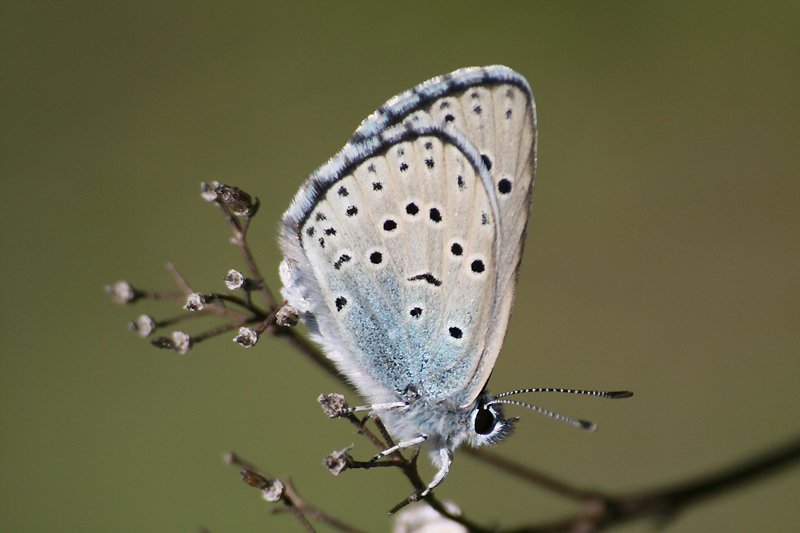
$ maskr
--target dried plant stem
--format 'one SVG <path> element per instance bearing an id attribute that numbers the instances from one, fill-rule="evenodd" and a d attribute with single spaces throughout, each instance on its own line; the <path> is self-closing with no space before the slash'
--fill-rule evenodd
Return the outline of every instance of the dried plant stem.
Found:
<path id="1" fill-rule="evenodd" d="M 237 219 L 226 205 L 218 198 L 215 203 L 218 205 L 231 226 L 234 234 L 234 242 L 240 250 L 248 267 L 255 279 L 263 279 L 259 269 L 249 246 L 246 241 L 246 232 L 250 222 L 257 210 L 245 216 L 244 223 L 240 225 Z M 269 309 L 275 309 L 278 305 L 276 300 L 265 283 L 261 283 L 260 292 L 261 292 Z"/>
<path id="2" fill-rule="evenodd" d="M 284 508 L 277 508 L 285 511 L 290 510 L 301 523 L 308 532 L 314 532 L 313 528 L 304 516 L 309 515 L 319 522 L 328 524 L 346 533 L 363 533 L 362 531 L 326 513 L 305 501 L 299 494 L 291 482 L 290 477 L 280 480 L 284 488 L 281 500 L 284 504 Z M 232 452 L 228 452 L 225 457 L 226 462 L 237 466 L 247 471 L 254 472 L 269 480 L 273 478 L 261 469 Z"/>
<path id="3" fill-rule="evenodd" d="M 571 486 L 544 474 L 533 470 L 521 464 L 487 451 L 466 447 L 464 452 L 476 459 L 523 480 L 566 498 L 579 502 L 585 502 L 593 499 L 597 496 L 596 492 L 587 491 Z"/>

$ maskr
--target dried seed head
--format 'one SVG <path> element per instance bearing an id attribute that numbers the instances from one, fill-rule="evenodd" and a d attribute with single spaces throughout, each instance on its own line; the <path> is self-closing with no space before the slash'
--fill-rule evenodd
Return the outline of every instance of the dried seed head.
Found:
<path id="1" fill-rule="evenodd" d="M 199 293 L 192 293 L 187 297 L 187 301 L 183 308 L 189 311 L 199 311 L 203 309 L 205 303 L 205 299 L 203 295 Z"/>
<path id="2" fill-rule="evenodd" d="M 219 186 L 217 193 L 219 198 L 225 205 L 229 207 L 234 214 L 238 216 L 243 216 L 249 214 L 254 206 L 253 200 L 249 194 L 236 187 L 223 184 Z"/>
<path id="3" fill-rule="evenodd" d="M 235 342 L 241 345 L 246 348 L 252 347 L 256 344 L 258 340 L 258 336 L 257 332 L 253 329 L 249 327 L 241 327 L 239 332 L 233 340 Z"/>
<path id="4" fill-rule="evenodd" d="M 127 281 L 120 281 L 112 285 L 106 286 L 105 289 L 115 302 L 119 304 L 126 304 L 134 300 L 137 296 L 137 292 Z"/>
<path id="5" fill-rule="evenodd" d="M 299 317 L 299 313 L 295 308 L 288 304 L 284 304 L 278 311 L 276 315 L 276 322 L 279 326 L 286 327 L 292 327 L 296 325 L 298 321 Z"/>
<path id="6" fill-rule="evenodd" d="M 335 418 L 339 416 L 343 410 L 347 409 L 348 406 L 344 396 L 338 393 L 333 393 L 325 395 L 323 394 L 319 396 L 317 400 L 321 405 L 326 415 L 330 418 Z"/>
<path id="7" fill-rule="evenodd" d="M 201 196 L 206 200 L 210 202 L 216 200 L 218 196 L 218 190 L 220 186 L 219 182 L 214 181 L 209 183 L 201 182 Z"/>
<path id="8" fill-rule="evenodd" d="M 129 329 L 136 331 L 143 338 L 148 336 L 155 330 L 157 326 L 155 322 L 152 318 L 147 315 L 141 315 L 133 322 L 129 323 Z"/>
<path id="9" fill-rule="evenodd" d="M 174 331 L 172 334 L 173 349 L 179 353 L 184 354 L 188 352 L 192 345 L 191 336 L 187 333 L 179 331 Z"/>
<path id="10" fill-rule="evenodd" d="M 348 453 L 353 446 L 352 445 L 342 450 L 333 452 L 324 458 L 322 462 L 325 467 L 328 468 L 331 473 L 336 476 L 351 466 L 353 461 L 352 457 Z"/>
<path id="11" fill-rule="evenodd" d="M 244 285 L 245 279 L 242 273 L 235 269 L 231 269 L 223 278 L 228 289 L 233 290 L 238 290 Z"/>
<path id="12" fill-rule="evenodd" d="M 262 490 L 263 498 L 267 501 L 273 502 L 278 501 L 281 497 L 283 493 L 284 487 L 280 480 L 275 479 L 266 487 Z"/>

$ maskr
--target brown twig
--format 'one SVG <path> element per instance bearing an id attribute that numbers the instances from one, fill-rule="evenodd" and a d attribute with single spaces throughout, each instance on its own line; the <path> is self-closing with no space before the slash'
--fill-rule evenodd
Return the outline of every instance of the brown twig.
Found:
<path id="1" fill-rule="evenodd" d="M 346 533 L 363 533 L 362 531 L 326 513 L 305 501 L 294 487 L 289 477 L 280 480 L 283 489 L 280 500 L 285 506 L 279 509 L 291 511 L 307 531 L 314 532 L 313 528 L 304 515 L 309 515 L 319 522 L 327 524 Z M 245 472 L 256 474 L 268 482 L 275 479 L 264 471 L 232 452 L 228 452 L 224 458 L 227 463 L 243 468 Z"/>
<path id="2" fill-rule="evenodd" d="M 517 462 L 502 457 L 489 451 L 465 447 L 464 452 L 476 459 L 523 480 L 566 498 L 579 502 L 585 502 L 593 499 L 597 496 L 597 492 L 587 491 L 571 486 L 556 479 L 531 469 Z"/>
<path id="3" fill-rule="evenodd" d="M 681 511 L 704 500 L 734 489 L 746 483 L 754 481 L 800 460 L 800 438 L 796 438 L 791 441 L 761 454 L 747 459 L 738 464 L 723 468 L 715 472 L 668 487 L 634 492 L 624 495 L 613 497 L 596 493 L 584 503 L 584 511 L 574 516 L 548 523 L 503 530 L 503 533 L 541 533 L 583 531 L 599 531 L 647 517 L 662 520 L 671 518 Z"/>
<path id="4" fill-rule="evenodd" d="M 246 231 L 252 218 L 257 211 L 259 203 L 257 198 L 254 209 L 245 216 L 244 223 L 241 225 L 225 203 L 219 197 L 215 203 L 219 206 L 232 228 L 234 233 L 234 242 L 240 250 L 250 271 L 255 279 L 263 279 L 253 255 L 246 241 Z M 277 302 L 266 284 L 262 283 L 260 287 L 261 292 L 269 309 L 275 309 L 277 306 Z"/>

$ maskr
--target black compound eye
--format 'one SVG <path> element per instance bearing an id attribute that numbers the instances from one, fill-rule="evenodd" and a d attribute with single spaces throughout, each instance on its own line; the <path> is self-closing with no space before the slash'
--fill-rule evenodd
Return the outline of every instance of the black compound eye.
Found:
<path id="1" fill-rule="evenodd" d="M 486 435 L 491 433 L 494 429 L 497 423 L 497 420 L 494 413 L 485 408 L 479 408 L 474 423 L 474 429 L 477 434 Z"/>

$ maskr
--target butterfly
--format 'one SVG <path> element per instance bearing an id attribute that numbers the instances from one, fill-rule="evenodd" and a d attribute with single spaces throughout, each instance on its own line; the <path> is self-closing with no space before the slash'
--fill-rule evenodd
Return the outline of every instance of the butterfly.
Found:
<path id="1" fill-rule="evenodd" d="M 516 418 L 505 418 L 501 403 L 526 404 L 499 399 L 508 394 L 548 389 L 529 389 L 492 396 L 484 390 L 503 343 L 512 310 L 528 220 L 536 166 L 537 125 L 534 99 L 527 79 L 503 65 L 462 69 L 427 81 L 390 99 L 362 123 L 342 150 L 307 178 L 283 217 L 280 230 L 282 295 L 300 314 L 315 341 L 368 402 L 398 443 L 378 456 L 426 442 L 438 471 L 422 497 L 446 477 L 456 448 L 465 441 L 474 446 L 499 442 L 511 432 Z M 571 422 L 589 424 L 548 413 Z"/>

